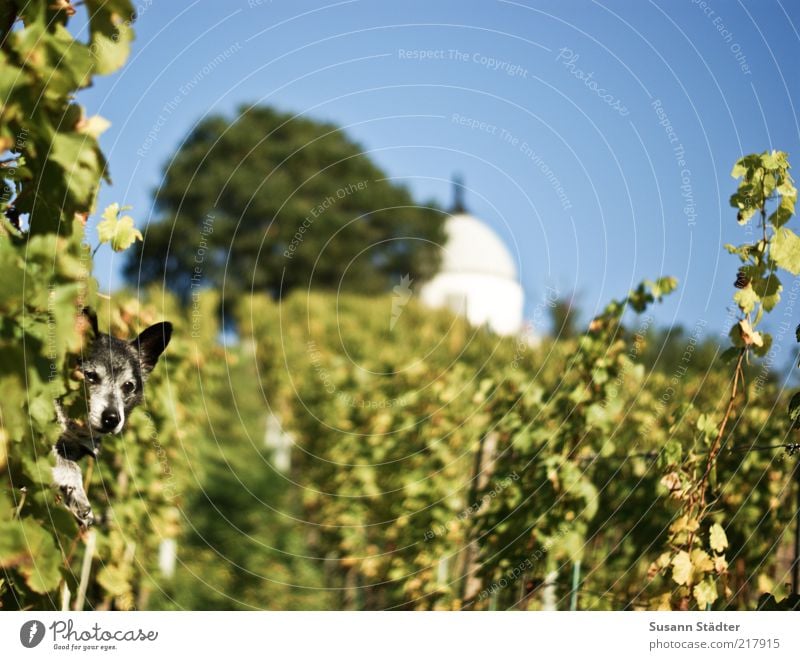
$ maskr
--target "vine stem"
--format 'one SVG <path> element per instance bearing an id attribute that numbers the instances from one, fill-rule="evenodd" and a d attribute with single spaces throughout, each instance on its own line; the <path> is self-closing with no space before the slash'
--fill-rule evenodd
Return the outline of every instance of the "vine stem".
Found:
<path id="1" fill-rule="evenodd" d="M 91 530 L 87 533 L 86 540 L 86 546 L 82 564 L 77 596 L 73 608 L 74 611 L 82 611 L 84 606 L 95 548 L 96 546 L 96 530 Z"/>
<path id="2" fill-rule="evenodd" d="M 22 509 L 24 505 L 27 495 L 27 488 L 23 486 L 20 490 L 21 494 L 20 500 L 16 508 L 14 516 L 16 519 L 20 519 Z"/>
<path id="3" fill-rule="evenodd" d="M 477 594 L 477 590 L 472 582 L 473 576 L 470 572 L 476 569 L 474 558 L 474 540 L 472 537 L 472 528 L 470 526 L 467 537 L 467 543 L 465 544 L 464 569 L 464 576 L 460 588 L 460 595 L 462 602 L 474 602 L 474 594 L 471 593 L 473 589 Z M 473 470 L 468 495 L 468 502 L 474 502 L 477 497 L 481 475 L 483 471 L 483 464 L 484 452 L 487 436 L 481 435 L 476 450 L 473 463 Z"/>
<path id="4" fill-rule="evenodd" d="M 706 490 L 708 479 L 716 458 L 720 451 L 726 428 L 732 414 L 739 389 L 740 380 L 744 379 L 742 364 L 747 350 L 746 347 L 741 349 L 739 355 L 736 365 L 730 396 L 723 419 L 721 423 L 719 431 L 710 449 L 703 476 L 698 486 L 699 496 L 700 496 L 699 505 L 700 510 L 704 509 L 706 502 Z M 688 543 L 690 552 L 695 537 L 694 530 L 690 535 Z M 693 504 L 691 511 L 695 510 Z"/>
<path id="5" fill-rule="evenodd" d="M 740 381 L 745 380 L 742 366 L 747 350 L 746 346 L 740 350 L 734 374 L 731 393 L 726 410 L 717 435 L 710 449 L 703 476 L 698 486 L 699 496 L 699 502 L 693 503 L 690 509 L 690 514 L 694 512 L 696 503 L 701 518 L 707 509 L 706 504 L 706 498 L 707 484 L 710 474 L 720 450 L 727 425 L 734 408 Z M 764 245 L 764 256 L 769 246 L 769 240 L 767 234 L 766 199 L 764 195 L 764 185 L 762 181 L 762 203 L 760 207 L 761 223 Z M 692 531 L 689 536 L 688 543 L 689 552 L 691 551 L 696 532 Z"/>

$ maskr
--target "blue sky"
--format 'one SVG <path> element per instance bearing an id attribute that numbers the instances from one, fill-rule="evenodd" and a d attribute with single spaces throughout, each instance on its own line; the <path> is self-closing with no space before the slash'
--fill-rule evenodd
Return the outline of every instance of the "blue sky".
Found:
<path id="1" fill-rule="evenodd" d="M 792 65 L 800 60 L 800 5 L 786 1 L 625 1 L 603 2 L 353 0 L 333 3 L 246 0 L 179 2 L 137 0 L 140 10 L 132 56 L 126 67 L 80 95 L 90 114 L 100 113 L 113 123 L 100 140 L 110 160 L 113 184 L 102 191 L 99 208 L 115 200 L 130 205 L 140 228 L 151 218 L 151 193 L 159 184 L 162 168 L 196 122 L 210 113 L 231 113 L 242 103 L 259 102 L 341 124 L 391 176 L 407 184 L 418 199 L 450 204 L 452 173 L 464 174 L 467 208 L 500 232 L 518 259 L 529 317 L 550 284 L 568 295 L 576 291 L 586 316 L 642 279 L 674 274 L 681 286 L 656 313 L 657 321 L 693 326 L 700 320 L 716 332 L 725 326 L 738 261 L 724 252 L 723 243 L 748 241 L 727 201 L 735 186 L 729 170 L 741 153 L 783 148 L 799 163 L 797 102 L 800 83 Z M 120 286 L 120 256 L 100 250 L 95 274 L 104 288 Z M 786 312 L 796 324 L 800 309 L 787 308 L 788 300 L 772 314 L 778 322 Z M 790 332 L 779 347 L 784 358 L 790 347 Z"/>

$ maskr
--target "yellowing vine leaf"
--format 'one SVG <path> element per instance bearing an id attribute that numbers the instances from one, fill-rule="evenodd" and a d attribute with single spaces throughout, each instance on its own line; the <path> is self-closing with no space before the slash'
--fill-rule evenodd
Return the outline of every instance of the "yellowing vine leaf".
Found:
<path id="1" fill-rule="evenodd" d="M 697 602 L 698 607 L 703 610 L 714 603 L 718 596 L 717 589 L 715 583 L 710 580 L 706 579 L 695 586 L 693 590 L 693 594 Z"/>
<path id="2" fill-rule="evenodd" d="M 76 126 L 76 130 L 81 133 L 88 135 L 96 139 L 111 126 L 111 122 L 99 115 L 93 115 L 93 116 L 80 120 Z"/>
<path id="3" fill-rule="evenodd" d="M 692 517 L 691 518 L 687 515 L 683 515 L 676 520 L 670 527 L 671 533 L 676 534 L 687 531 L 692 532 L 697 530 L 699 526 L 697 519 Z"/>
<path id="4" fill-rule="evenodd" d="M 690 558 L 693 568 L 698 575 L 713 570 L 714 566 L 710 556 L 706 551 L 699 549 L 692 550 Z"/>
<path id="5" fill-rule="evenodd" d="M 682 485 L 679 473 L 675 471 L 665 474 L 660 481 L 661 485 L 665 486 L 671 495 L 680 491 Z"/>
<path id="6" fill-rule="evenodd" d="M 654 561 L 650 565 L 648 569 L 648 577 L 651 579 L 670 565 L 670 558 L 671 556 L 669 551 L 663 553 Z"/>
<path id="7" fill-rule="evenodd" d="M 692 571 L 692 563 L 689 554 L 685 551 L 681 551 L 673 558 L 672 563 L 673 568 L 672 575 L 674 581 L 679 585 L 684 585 L 688 583 L 691 577 Z"/>
<path id="8" fill-rule="evenodd" d="M 728 546 L 728 540 L 725 531 L 719 523 L 716 523 L 711 526 L 709 533 L 709 542 L 711 549 L 721 554 Z"/>
<path id="9" fill-rule="evenodd" d="M 745 345 L 751 345 L 759 347 L 763 346 L 764 342 L 763 338 L 760 332 L 753 330 L 751 323 L 748 319 L 742 319 L 738 324 L 740 329 L 742 341 L 743 341 Z"/>

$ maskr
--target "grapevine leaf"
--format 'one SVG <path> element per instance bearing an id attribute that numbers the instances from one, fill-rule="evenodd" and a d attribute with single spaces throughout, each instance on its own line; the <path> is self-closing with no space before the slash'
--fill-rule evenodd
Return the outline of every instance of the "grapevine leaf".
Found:
<path id="1" fill-rule="evenodd" d="M 791 398 L 788 411 L 789 417 L 793 427 L 800 427 L 800 392 L 796 392 Z"/>
<path id="2" fill-rule="evenodd" d="M 746 262 L 752 248 L 752 245 L 746 244 L 739 246 L 735 246 L 732 244 L 725 244 L 724 247 L 730 254 L 738 255 L 742 262 Z"/>
<path id="3" fill-rule="evenodd" d="M 684 585 L 689 582 L 692 572 L 692 563 L 689 554 L 685 551 L 681 551 L 672 559 L 672 567 L 673 565 L 672 576 L 673 580 L 679 585 Z"/>
<path id="4" fill-rule="evenodd" d="M 737 291 L 734 295 L 734 300 L 742 311 L 743 313 L 748 314 L 752 312 L 755 306 L 759 301 L 759 297 L 755 292 L 752 286 L 748 284 L 748 286 Z"/>
<path id="5" fill-rule="evenodd" d="M 738 349 L 746 347 L 742 337 L 741 329 L 738 323 L 735 323 L 731 328 L 729 332 L 729 338 L 730 338 L 734 348 L 737 349 L 737 355 L 738 353 Z"/>
<path id="6" fill-rule="evenodd" d="M 665 443 L 663 452 L 662 453 L 662 459 L 666 465 L 677 465 L 681 459 L 682 454 L 683 452 L 681 443 L 672 439 Z"/>
<path id="7" fill-rule="evenodd" d="M 701 549 L 696 549 L 691 551 L 691 562 L 696 575 L 705 573 L 714 569 L 714 565 L 712 560 L 707 552 Z"/>
<path id="8" fill-rule="evenodd" d="M 110 127 L 111 123 L 103 117 L 99 115 L 95 115 L 81 120 L 76 126 L 76 130 L 81 133 L 88 135 L 96 139 Z"/>
<path id="9" fill-rule="evenodd" d="M 742 319 L 738 324 L 741 339 L 745 346 L 752 345 L 758 347 L 763 346 L 764 342 L 763 338 L 760 332 L 753 330 L 750 321 L 747 319 Z"/>
<path id="10" fill-rule="evenodd" d="M 0 568 L 16 568 L 23 576 L 29 588 L 37 593 L 44 594 L 56 588 L 60 580 L 59 555 L 52 536 L 38 523 L 30 519 L 26 518 L 20 521 L 0 522 Z"/>
<path id="11" fill-rule="evenodd" d="M 656 300 L 660 300 L 662 297 L 671 293 L 677 288 L 678 282 L 676 278 L 669 276 L 665 277 L 659 278 L 654 282 L 646 282 L 650 285 L 651 291 Z"/>
<path id="12" fill-rule="evenodd" d="M 766 170 L 773 170 L 787 167 L 787 160 L 786 153 L 778 150 L 773 150 L 768 152 L 766 150 L 760 157 L 761 163 Z"/>
<path id="13" fill-rule="evenodd" d="M 670 525 L 670 532 L 673 534 L 679 534 L 683 532 L 693 532 L 697 530 L 699 526 L 699 522 L 696 518 L 692 517 L 691 518 L 687 515 L 683 515 Z"/>
<path id="14" fill-rule="evenodd" d="M 795 207 L 797 195 L 796 189 L 792 189 L 795 191 L 790 195 L 783 196 L 779 205 L 779 209 L 783 212 L 792 215 L 795 213 Z"/>
<path id="15" fill-rule="evenodd" d="M 746 175 L 748 169 L 744 163 L 744 159 L 739 159 L 735 164 L 731 172 L 731 176 L 736 179 L 741 178 Z"/>
<path id="16" fill-rule="evenodd" d="M 709 437 L 715 436 L 717 432 L 718 423 L 712 415 L 708 414 L 703 414 L 698 418 L 697 425 L 697 429 L 706 436 Z"/>
<path id="17" fill-rule="evenodd" d="M 768 218 L 769 222 L 776 228 L 782 227 L 792 216 L 793 212 L 789 210 L 788 206 L 781 204 Z"/>
<path id="18" fill-rule="evenodd" d="M 107 565 L 100 570 L 97 576 L 97 581 L 110 596 L 120 596 L 130 591 L 131 586 L 129 580 L 130 579 L 129 572 L 120 566 Z"/>
<path id="19" fill-rule="evenodd" d="M 796 198 L 797 194 L 797 190 L 792 183 L 791 178 L 787 176 L 782 181 L 776 188 L 777 192 L 783 197 Z"/>
<path id="20" fill-rule="evenodd" d="M 711 579 L 707 579 L 694 586 L 693 592 L 692 592 L 697 602 L 698 607 L 703 610 L 705 609 L 714 603 L 718 597 L 718 592 L 715 584 Z"/>
<path id="21" fill-rule="evenodd" d="M 711 549 L 718 553 L 722 553 L 727 548 L 728 542 L 725 531 L 719 523 L 714 523 L 711 527 L 709 533 L 709 542 Z"/>
<path id="22" fill-rule="evenodd" d="M 660 484 L 666 488 L 670 495 L 677 496 L 681 489 L 682 483 L 678 472 L 673 471 L 664 475 L 660 481 Z"/>
<path id="23" fill-rule="evenodd" d="M 671 553 L 668 551 L 664 551 L 650 566 L 648 572 L 651 578 L 665 569 L 670 565 L 670 561 Z"/>
<path id="24" fill-rule="evenodd" d="M 133 31 L 130 25 L 133 14 L 133 8 L 128 0 L 87 0 L 86 4 L 89 10 L 92 45 L 91 51 L 95 57 L 95 72 L 101 74 L 107 74 L 112 73 L 121 67 L 128 57 L 133 36 Z"/>
<path id="25" fill-rule="evenodd" d="M 753 203 L 752 199 L 749 194 L 739 192 L 731 196 L 730 201 L 730 205 L 739 209 L 737 216 L 737 222 L 741 225 L 745 225 L 758 209 Z"/>
<path id="26" fill-rule="evenodd" d="M 133 219 L 129 216 L 118 217 L 120 212 L 131 207 L 124 207 L 120 208 L 119 204 L 115 203 L 108 206 L 104 211 L 102 215 L 104 220 L 98 224 L 97 229 L 99 239 L 101 243 L 110 243 L 113 250 L 117 252 L 125 250 L 137 240 L 144 240 L 141 232 L 135 228 Z"/>
<path id="27" fill-rule="evenodd" d="M 770 253 L 777 266 L 786 270 L 795 275 L 800 275 L 800 238 L 791 230 L 785 227 L 781 227 L 776 230 L 773 238 Z"/>
<path id="28" fill-rule="evenodd" d="M 766 277 L 758 277 L 753 280 L 752 287 L 756 295 L 760 298 L 765 311 L 769 312 L 775 307 L 780 300 L 780 294 L 782 290 L 782 285 L 777 275 L 771 273 Z"/>
<path id="29" fill-rule="evenodd" d="M 754 345 L 753 350 L 756 355 L 760 357 L 766 356 L 769 352 L 772 346 L 772 335 L 768 333 L 755 333 L 760 334 L 761 338 L 761 345 Z"/>

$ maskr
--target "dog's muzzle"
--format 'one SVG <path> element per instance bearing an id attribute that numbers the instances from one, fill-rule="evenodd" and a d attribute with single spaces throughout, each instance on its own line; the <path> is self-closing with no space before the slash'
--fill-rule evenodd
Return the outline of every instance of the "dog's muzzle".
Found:
<path id="1" fill-rule="evenodd" d="M 122 422 L 120 414 L 114 408 L 108 408 L 102 412 L 101 419 L 102 431 L 106 433 L 116 433 L 121 430 Z"/>

